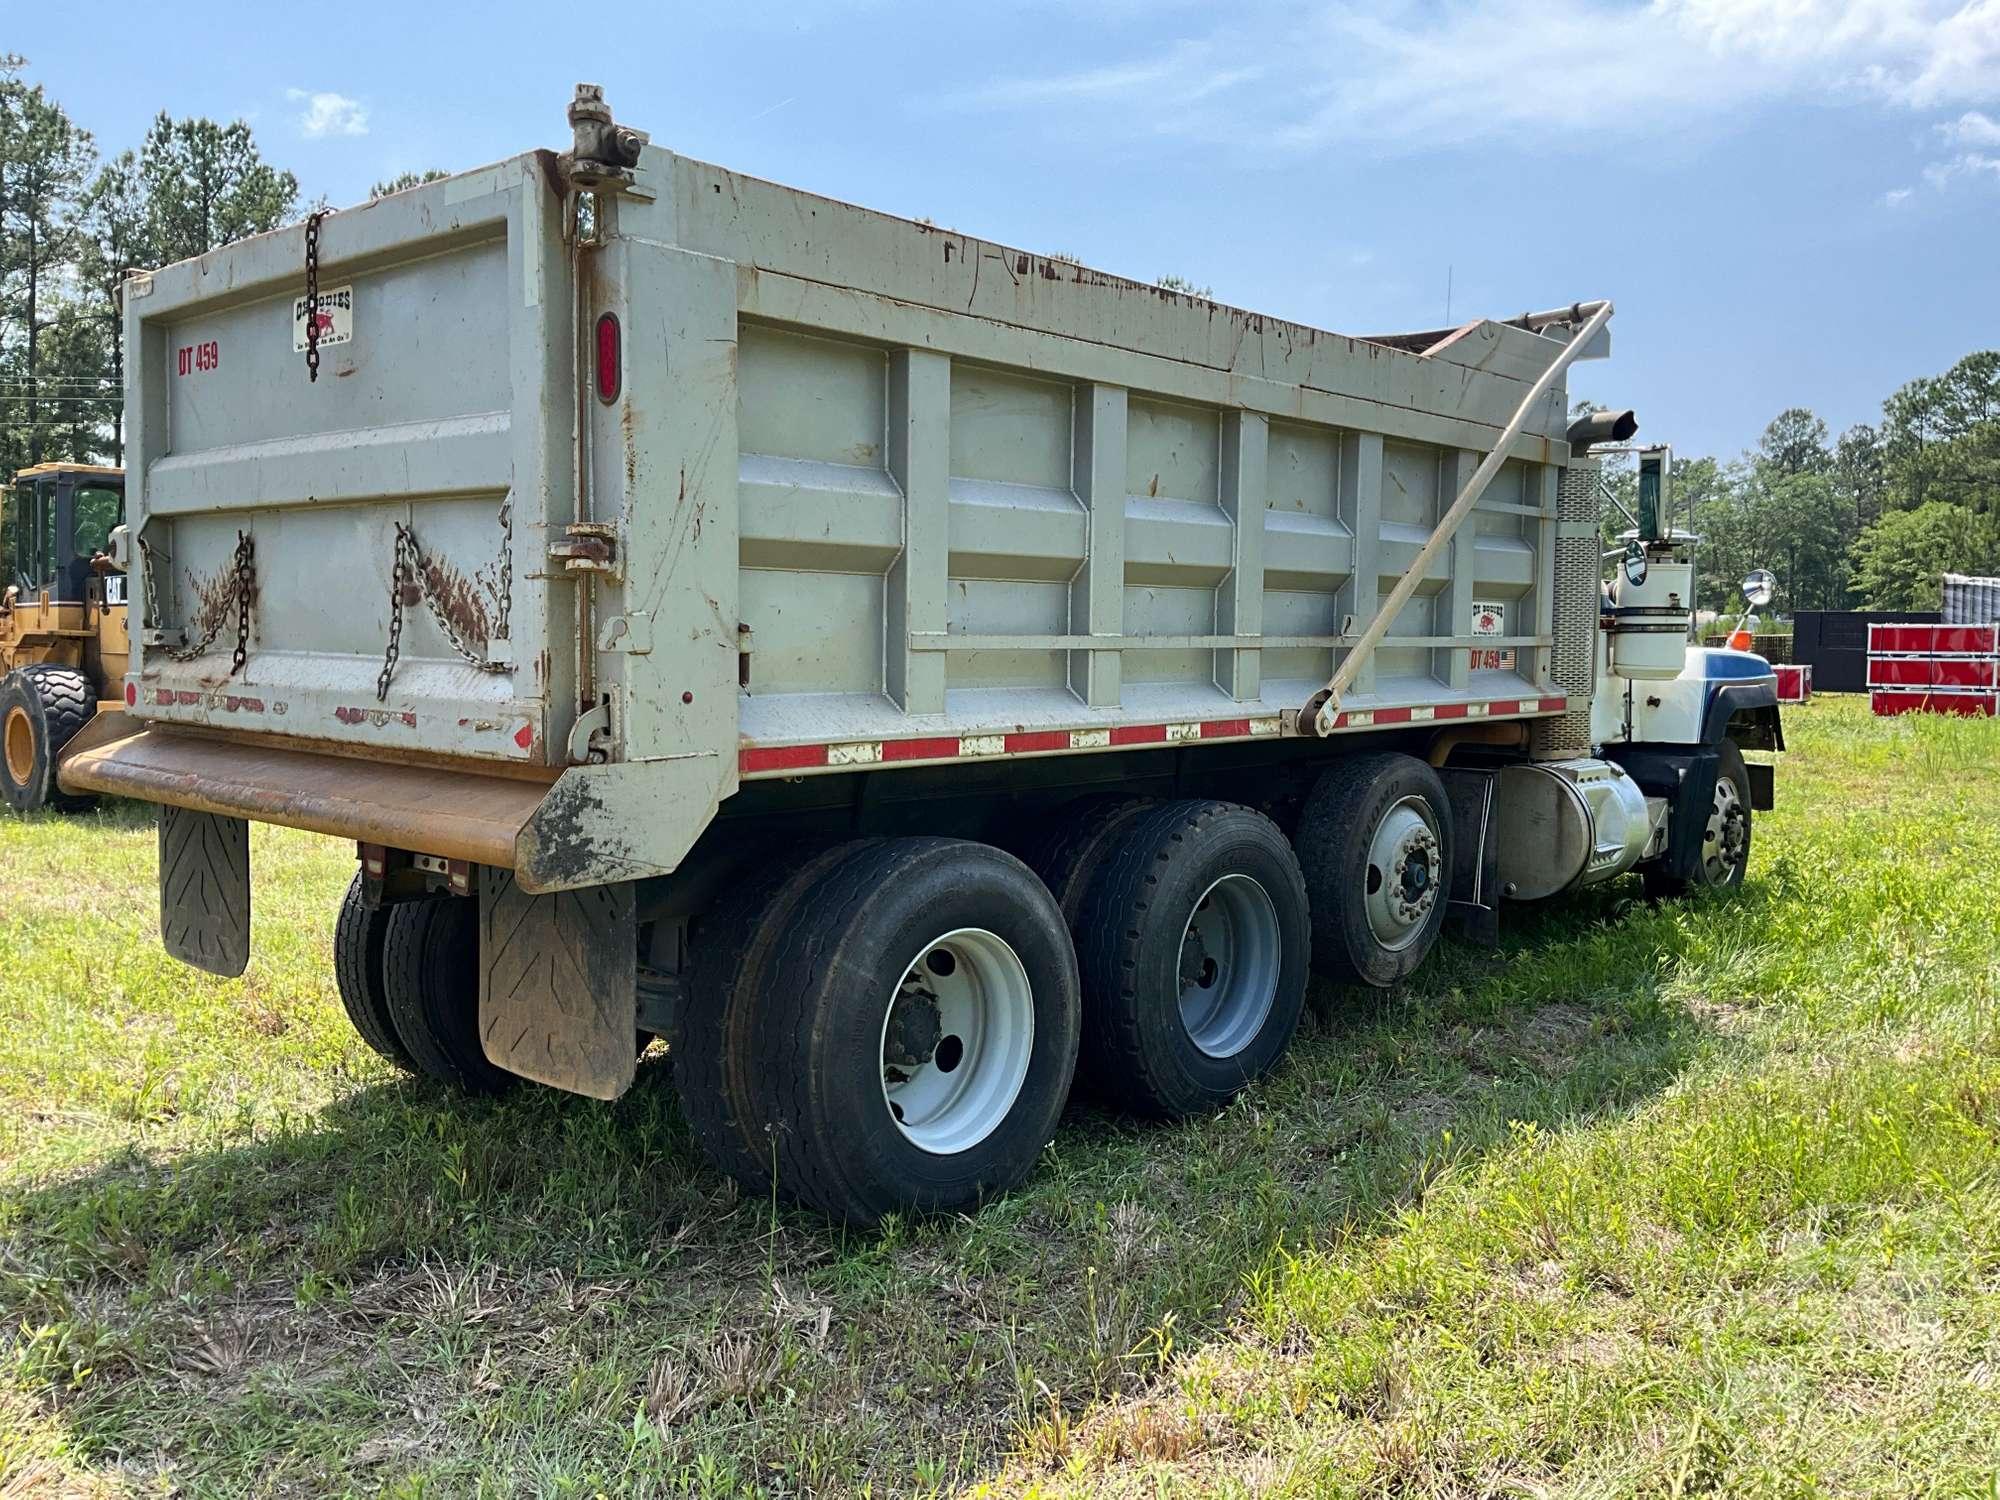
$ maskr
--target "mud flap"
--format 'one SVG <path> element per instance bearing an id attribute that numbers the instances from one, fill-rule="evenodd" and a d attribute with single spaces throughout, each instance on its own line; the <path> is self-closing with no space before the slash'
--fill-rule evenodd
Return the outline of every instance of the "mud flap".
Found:
<path id="1" fill-rule="evenodd" d="M 248 821 L 163 804 L 159 810 L 158 839 L 161 935 L 166 952 L 185 963 L 222 977 L 238 977 L 245 971 L 249 955 L 251 899 L 249 876 Z"/>
<path id="2" fill-rule="evenodd" d="M 535 896 L 521 889 L 511 871 L 483 865 L 480 871 L 480 970 L 479 1021 L 483 1050 L 491 1062 L 516 1074 L 569 1091 L 608 1100 L 619 1097 L 635 1078 L 637 1015 L 637 926 L 635 886 L 630 881 Z"/>

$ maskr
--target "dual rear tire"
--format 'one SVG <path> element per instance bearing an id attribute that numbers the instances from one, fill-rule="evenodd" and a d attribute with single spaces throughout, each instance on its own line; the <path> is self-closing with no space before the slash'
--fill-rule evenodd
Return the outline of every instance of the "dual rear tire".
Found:
<path id="1" fill-rule="evenodd" d="M 350 1021 L 369 1047 L 395 1066 L 467 1094 L 497 1094 L 518 1080 L 486 1059 L 478 1033 L 478 937 L 476 904 L 469 899 L 436 897 L 371 908 L 366 903 L 362 876 L 357 872 L 344 895 L 335 925 L 334 954 L 337 989 Z"/>

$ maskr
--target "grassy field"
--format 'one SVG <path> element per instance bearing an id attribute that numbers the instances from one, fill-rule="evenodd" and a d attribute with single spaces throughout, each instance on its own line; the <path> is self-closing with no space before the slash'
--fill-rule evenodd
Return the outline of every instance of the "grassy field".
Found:
<path id="1" fill-rule="evenodd" d="M 1792 713 L 1778 811 L 1759 820 L 1750 885 L 1735 899 L 1649 908 L 1629 885 L 1512 917 L 1501 952 L 1446 948 L 1405 992 L 1325 994 L 1282 1072 L 1213 1119 L 1143 1128 L 1076 1107 L 1029 1186 L 974 1217 L 853 1234 L 736 1194 L 696 1161 L 657 1051 L 615 1107 L 528 1089 L 502 1102 L 458 1103 L 379 1064 L 341 1018 L 326 950 L 349 847 L 256 829 L 256 957 L 242 981 L 218 982 L 167 961 L 153 935 L 153 832 L 138 810 L 0 822 L 0 1495 L 79 1494 L 1133 1493 L 2000 1495 L 2000 723 L 1873 719 L 1852 699 Z"/>

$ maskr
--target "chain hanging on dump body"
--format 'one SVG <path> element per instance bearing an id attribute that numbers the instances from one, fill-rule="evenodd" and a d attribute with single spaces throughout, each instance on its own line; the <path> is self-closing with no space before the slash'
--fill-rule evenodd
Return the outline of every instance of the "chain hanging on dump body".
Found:
<path id="1" fill-rule="evenodd" d="M 485 674 L 511 671 L 510 663 L 491 661 L 472 649 L 423 582 L 428 563 L 411 526 L 397 521 L 394 558 L 391 572 L 389 633 L 383 665 L 377 680 L 377 699 L 384 702 L 400 656 L 404 606 L 415 603 L 420 595 L 445 639 L 465 662 Z M 499 514 L 502 536 L 496 593 L 498 615 L 492 639 L 508 639 L 511 608 L 511 493 L 502 503 Z"/>
<path id="2" fill-rule="evenodd" d="M 251 605 L 254 597 L 254 540 L 248 532 L 239 531 L 226 591 L 205 613 L 208 623 L 202 637 L 178 648 L 160 646 L 162 653 L 175 662 L 191 661 L 205 654 L 216 640 L 233 605 L 237 619 L 237 632 L 229 676 L 243 670 L 247 660 Z M 149 616 L 156 628 L 163 628 L 163 614 L 157 592 L 153 549 L 143 537 L 137 543 L 145 562 L 143 580 Z"/>
<path id="3" fill-rule="evenodd" d="M 331 210 L 317 209 L 308 215 L 305 225 L 305 256 L 306 292 L 304 303 L 306 361 L 310 382 L 316 383 L 320 362 L 319 345 L 318 292 L 320 223 Z"/>

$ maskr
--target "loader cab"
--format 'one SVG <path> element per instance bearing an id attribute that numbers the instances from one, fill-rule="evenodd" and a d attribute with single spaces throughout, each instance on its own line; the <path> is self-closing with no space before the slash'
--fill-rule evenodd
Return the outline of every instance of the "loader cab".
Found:
<path id="1" fill-rule="evenodd" d="M 124 520 L 124 474 L 120 469 L 75 464 L 44 464 L 19 472 L 8 504 L 9 540 L 7 574 L 16 607 L 38 606 L 45 593 L 50 606 L 123 604 L 123 575 L 101 574 L 92 568 L 92 558 L 108 553 L 112 530 Z"/>

